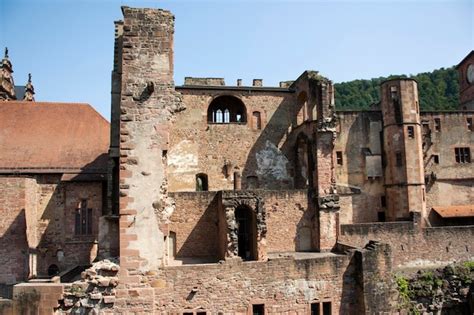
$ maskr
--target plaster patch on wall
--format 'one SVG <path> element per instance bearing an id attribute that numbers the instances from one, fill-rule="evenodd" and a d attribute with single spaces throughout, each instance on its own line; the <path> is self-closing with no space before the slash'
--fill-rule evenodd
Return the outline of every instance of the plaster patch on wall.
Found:
<path id="1" fill-rule="evenodd" d="M 257 167 L 257 175 L 266 179 L 288 180 L 292 179 L 288 175 L 286 166 L 289 162 L 285 155 L 271 142 L 267 140 L 264 148 L 260 151 L 256 153 Z"/>
<path id="2" fill-rule="evenodd" d="M 184 140 L 180 142 L 169 151 L 167 160 L 168 166 L 168 171 L 174 173 L 183 173 L 190 172 L 195 173 L 198 169 L 198 144 L 193 142 L 189 140 Z"/>
<path id="3" fill-rule="evenodd" d="M 160 71 L 168 72 L 170 69 L 169 58 L 168 54 L 156 54 L 153 59 L 153 64 L 152 62 L 151 68 L 156 71 Z M 146 58 L 148 59 L 148 55 Z"/>

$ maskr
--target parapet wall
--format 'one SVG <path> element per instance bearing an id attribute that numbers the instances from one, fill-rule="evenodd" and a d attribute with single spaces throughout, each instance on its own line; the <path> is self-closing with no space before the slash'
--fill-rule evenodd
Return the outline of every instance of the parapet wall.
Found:
<path id="1" fill-rule="evenodd" d="M 411 222 L 393 222 L 389 223 L 376 223 L 345 225 L 341 225 L 340 241 L 356 246 L 362 246 L 370 240 L 376 240 L 390 245 L 392 249 L 394 268 L 413 267 L 425 265 L 444 265 L 455 261 L 470 260 L 474 259 L 474 248 L 473 244 L 474 234 L 474 226 L 444 227 L 440 227 L 420 228 Z"/>

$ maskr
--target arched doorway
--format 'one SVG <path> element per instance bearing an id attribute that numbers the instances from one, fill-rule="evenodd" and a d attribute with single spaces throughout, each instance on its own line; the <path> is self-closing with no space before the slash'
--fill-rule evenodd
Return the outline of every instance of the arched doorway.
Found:
<path id="1" fill-rule="evenodd" d="M 235 211 L 235 217 L 237 222 L 238 228 L 238 255 L 244 260 L 257 260 L 256 245 L 256 221 L 255 214 L 252 210 L 247 207 L 243 206 L 239 206 Z"/>

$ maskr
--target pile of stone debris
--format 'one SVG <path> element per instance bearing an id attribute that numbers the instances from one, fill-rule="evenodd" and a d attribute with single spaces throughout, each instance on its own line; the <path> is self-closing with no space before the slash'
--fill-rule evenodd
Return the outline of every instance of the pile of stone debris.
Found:
<path id="1" fill-rule="evenodd" d="M 60 309 L 70 314 L 98 314 L 100 309 L 112 307 L 115 301 L 115 287 L 119 284 L 118 272 L 120 268 L 117 259 L 106 260 L 97 261 L 88 269 L 81 273 L 81 279 L 70 284 L 66 284 L 64 290 L 64 298 L 60 304 Z"/>
<path id="2" fill-rule="evenodd" d="M 405 293 L 399 295 L 401 303 L 405 294 L 406 302 L 405 304 L 412 314 L 469 314 L 474 313 L 474 261 L 466 262 L 449 265 L 445 267 L 427 271 L 420 271 L 411 278 L 398 279 L 399 287 L 405 280 L 406 286 Z"/>

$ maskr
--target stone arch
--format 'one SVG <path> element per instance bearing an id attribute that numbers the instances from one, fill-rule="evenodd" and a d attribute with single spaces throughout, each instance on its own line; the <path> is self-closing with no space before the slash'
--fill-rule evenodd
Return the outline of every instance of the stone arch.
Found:
<path id="1" fill-rule="evenodd" d="M 245 124 L 247 121 L 247 114 L 246 107 L 242 100 L 237 97 L 230 95 L 222 95 L 213 99 L 210 103 L 208 107 L 207 118 L 209 123 L 240 123 Z M 216 114 L 220 113 L 220 115 Z"/>

